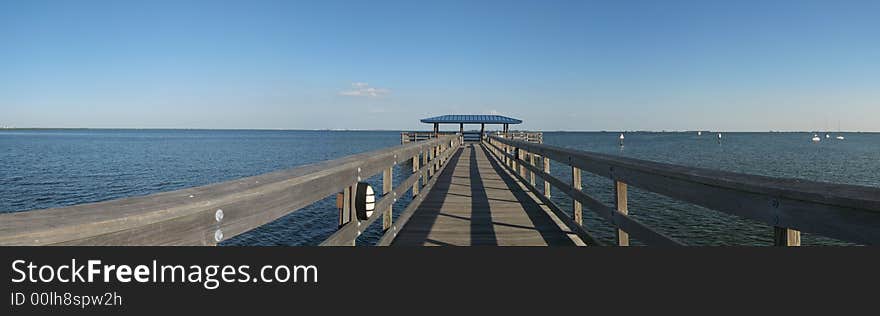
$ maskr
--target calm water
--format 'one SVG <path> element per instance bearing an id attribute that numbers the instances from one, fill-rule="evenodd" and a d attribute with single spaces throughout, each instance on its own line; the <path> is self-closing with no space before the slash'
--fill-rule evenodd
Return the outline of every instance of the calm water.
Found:
<path id="1" fill-rule="evenodd" d="M 0 212 L 14 212 L 94 202 L 203 185 L 268 172 L 399 144 L 399 132 L 273 131 L 156 130 L 0 130 Z M 880 187 L 880 134 L 846 133 L 844 141 L 826 140 L 818 144 L 809 143 L 810 133 L 726 133 L 722 144 L 717 144 L 713 134 L 667 133 L 629 133 L 624 148 L 617 147 L 617 133 L 545 133 L 546 144 L 686 165 L 774 176 L 788 177 Z M 691 244 L 702 245 L 765 245 L 771 243 L 772 229 L 762 224 L 683 203 L 632 188 L 630 194 L 630 212 L 634 217 L 667 234 Z M 250 232 L 226 241 L 227 245 L 315 245 L 335 231 L 336 216 L 334 200 L 329 198 Z M 585 190 L 611 204 L 611 181 L 585 174 Z M 612 240 L 612 229 L 590 212 L 585 212 L 586 225 L 602 239 Z M 838 244 L 835 240 L 804 234 L 804 244 Z M 374 227 L 360 238 L 363 243 L 374 243 L 379 235 L 378 227 Z M 555 163 L 551 168 L 553 174 L 567 180 L 571 170 Z M 396 183 L 409 175 L 408 165 L 395 170 Z M 559 194 L 553 199 L 565 209 L 569 209 L 572 201 Z M 395 212 L 403 211 L 410 198 L 405 196 L 395 207 Z M 380 176 L 368 179 L 379 185 Z"/>

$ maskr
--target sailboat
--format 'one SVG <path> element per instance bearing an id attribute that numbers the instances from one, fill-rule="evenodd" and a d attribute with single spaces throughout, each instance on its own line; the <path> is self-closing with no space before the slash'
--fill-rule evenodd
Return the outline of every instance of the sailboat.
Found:
<path id="1" fill-rule="evenodd" d="M 842 134 L 841 136 L 840 125 L 840 120 L 838 123 L 838 136 L 834 137 L 838 140 L 844 140 L 845 138 Z"/>

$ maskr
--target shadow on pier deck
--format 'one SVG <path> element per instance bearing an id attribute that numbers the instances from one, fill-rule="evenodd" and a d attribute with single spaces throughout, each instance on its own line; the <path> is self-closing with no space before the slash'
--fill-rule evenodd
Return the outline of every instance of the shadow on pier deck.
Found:
<path id="1" fill-rule="evenodd" d="M 435 185 L 394 240 L 392 245 L 418 246 L 444 245 L 467 246 L 473 245 L 506 246 L 585 245 L 583 241 L 573 232 L 565 227 L 557 217 L 533 194 L 524 190 L 521 183 L 505 170 L 488 152 L 481 144 L 477 143 L 460 148 L 452 157 L 447 168 L 439 176 Z"/>

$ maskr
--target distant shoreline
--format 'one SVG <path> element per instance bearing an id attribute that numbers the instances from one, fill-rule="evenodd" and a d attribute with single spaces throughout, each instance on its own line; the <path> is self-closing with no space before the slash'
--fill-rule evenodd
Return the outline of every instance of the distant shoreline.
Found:
<path id="1" fill-rule="evenodd" d="M 69 130 L 73 131 L 84 130 L 131 130 L 154 131 L 299 131 L 322 132 L 391 132 L 414 131 L 424 131 L 429 132 L 429 129 L 324 129 L 293 129 L 271 128 L 72 128 L 66 127 L 57 128 L 37 127 L 7 128 L 3 127 L 0 131 L 32 131 L 55 130 Z M 540 130 L 541 132 L 550 133 L 694 133 L 699 132 L 715 133 L 719 132 L 724 133 L 833 133 L 880 133 L 880 131 L 775 131 L 728 131 L 698 130 L 683 130 L 679 131 L 661 130 L 556 130 Z"/>

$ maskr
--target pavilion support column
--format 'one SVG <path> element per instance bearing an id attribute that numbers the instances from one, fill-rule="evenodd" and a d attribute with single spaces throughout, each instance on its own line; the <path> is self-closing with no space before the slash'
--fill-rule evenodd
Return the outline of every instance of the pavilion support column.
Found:
<path id="1" fill-rule="evenodd" d="M 463 123 L 460 123 L 460 134 L 463 135 Z"/>
<path id="2" fill-rule="evenodd" d="M 439 123 L 434 123 L 434 136 L 435 138 L 439 136 Z"/>
<path id="3" fill-rule="evenodd" d="M 485 123 L 481 123 L 480 136 L 480 137 L 481 142 L 483 138 L 485 133 Z"/>

